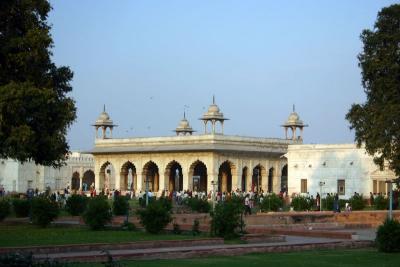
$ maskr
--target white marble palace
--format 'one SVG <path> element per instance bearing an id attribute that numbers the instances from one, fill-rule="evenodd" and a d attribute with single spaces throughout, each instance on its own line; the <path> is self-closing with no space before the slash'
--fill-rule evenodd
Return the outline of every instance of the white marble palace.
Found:
<path id="1" fill-rule="evenodd" d="M 286 139 L 272 138 L 248 137 L 224 135 L 223 130 L 224 123 L 228 120 L 220 110 L 213 98 L 213 103 L 209 107 L 207 112 L 200 118 L 204 123 L 204 133 L 196 135 L 184 115 L 175 131 L 177 136 L 163 137 L 133 138 L 113 138 L 111 134 L 115 126 L 109 115 L 104 110 L 94 124 L 96 131 L 95 146 L 91 152 L 94 156 L 95 164 L 96 190 L 111 189 L 143 191 L 147 189 L 159 194 L 164 190 L 172 191 L 177 190 L 189 190 L 207 192 L 214 190 L 225 192 L 237 190 L 250 191 L 279 192 L 287 189 L 287 160 L 283 155 L 287 153 L 289 145 L 302 143 L 302 131 L 305 126 L 294 109 L 283 126 L 286 133 Z M 288 138 L 289 128 L 292 134 Z"/>
<path id="2" fill-rule="evenodd" d="M 388 187 L 385 181 L 395 178 L 394 173 L 386 168 L 382 170 L 373 163 L 373 158 L 367 154 L 364 148 L 358 148 L 353 144 L 315 145 L 303 144 L 303 128 L 308 126 L 301 120 L 294 108 L 288 119 L 282 126 L 285 131 L 285 138 L 248 137 L 224 135 L 223 131 L 224 123 L 228 120 L 220 110 L 214 101 L 209 107 L 207 112 L 200 118 L 204 123 L 204 133 L 195 135 L 185 115 L 175 130 L 177 136 L 140 138 L 112 138 L 112 130 L 115 125 L 104 109 L 94 125 L 96 132 L 95 146 L 91 152 L 94 157 L 96 190 L 111 189 L 142 191 L 147 189 L 161 195 L 163 190 L 173 191 L 178 190 L 209 191 L 213 190 L 228 192 L 236 190 L 273 192 L 288 191 L 289 195 L 301 193 L 308 193 L 314 195 L 318 192 L 324 194 L 337 192 L 342 197 L 349 198 L 355 192 L 363 194 L 366 198 L 370 193 L 387 193 Z"/>

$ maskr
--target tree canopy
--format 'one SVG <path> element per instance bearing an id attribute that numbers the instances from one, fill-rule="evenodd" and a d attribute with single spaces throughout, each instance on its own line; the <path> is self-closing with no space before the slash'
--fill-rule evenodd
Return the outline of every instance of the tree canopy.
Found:
<path id="1" fill-rule="evenodd" d="M 346 118 L 351 124 L 350 128 L 355 130 L 355 140 L 359 146 L 365 144 L 366 149 L 369 154 L 374 156 L 375 163 L 383 167 L 386 162 L 398 177 L 400 174 L 400 5 L 396 4 L 384 8 L 379 12 L 373 30 L 365 29 L 360 36 L 363 43 L 363 50 L 358 57 L 360 66 L 362 73 L 362 83 L 367 99 L 365 103 L 361 104 L 353 104 L 346 116 Z"/>
<path id="2" fill-rule="evenodd" d="M 23 162 L 31 160 L 38 164 L 46 165 L 59 166 L 63 163 L 69 151 L 69 146 L 66 139 L 66 132 L 76 117 L 75 101 L 67 95 L 72 89 L 70 82 L 74 73 L 66 66 L 57 67 L 51 60 L 53 43 L 47 18 L 51 8 L 48 0 L 14 0 L 12 1 L 0 1 L 0 157 L 16 159 Z"/>

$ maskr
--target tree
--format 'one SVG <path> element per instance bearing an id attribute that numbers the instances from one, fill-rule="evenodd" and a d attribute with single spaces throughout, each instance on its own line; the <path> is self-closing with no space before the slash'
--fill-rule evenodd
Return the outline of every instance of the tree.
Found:
<path id="1" fill-rule="evenodd" d="M 66 139 L 66 133 L 68 128 L 76 118 L 75 101 L 67 95 L 72 89 L 70 84 L 73 74 L 68 67 L 57 67 L 51 60 L 53 43 L 50 33 L 50 27 L 47 23 L 47 16 L 52 7 L 47 0 L 16 0 L 12 1 L 0 1 L 0 157 L 11 158 L 24 162 L 32 159 L 35 163 L 54 167 L 61 166 L 65 159 L 69 149 Z"/>
<path id="2" fill-rule="evenodd" d="M 374 162 L 383 168 L 385 161 L 396 174 L 400 176 L 400 5 L 396 4 L 382 9 L 379 13 L 373 30 L 364 30 L 361 35 L 361 39 L 363 43 L 363 51 L 358 55 L 359 62 L 362 72 L 362 84 L 368 100 L 363 104 L 353 104 L 349 112 L 347 113 L 346 118 L 351 124 L 350 128 L 355 130 L 355 139 L 359 147 L 365 142 L 365 149 L 369 154 L 374 156 Z"/>

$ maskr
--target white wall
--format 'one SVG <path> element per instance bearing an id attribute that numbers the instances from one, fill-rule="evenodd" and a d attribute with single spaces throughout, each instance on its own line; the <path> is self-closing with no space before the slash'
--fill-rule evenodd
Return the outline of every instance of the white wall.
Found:
<path id="1" fill-rule="evenodd" d="M 380 172 L 379 167 L 374 164 L 372 157 L 367 154 L 364 148 L 357 148 L 355 144 L 339 144 L 329 145 L 318 144 L 314 145 L 289 145 L 287 156 L 288 160 L 288 190 L 289 194 L 301 192 L 301 179 L 307 179 L 307 190 L 311 195 L 315 196 L 320 190 L 319 182 L 326 182 L 322 189 L 322 193 L 336 193 L 339 179 L 345 179 L 345 195 L 339 196 L 342 198 L 350 198 L 355 192 L 362 193 L 365 197 L 369 197 L 369 192 L 372 192 L 372 181 L 371 174 Z M 396 178 L 392 172 L 385 171 L 386 175 L 380 175 L 381 179 L 391 179 Z"/>
<path id="2" fill-rule="evenodd" d="M 67 185 L 71 185 L 71 180 L 73 172 L 77 171 L 82 179 L 84 172 L 88 170 L 94 170 L 94 160 L 92 154 L 85 154 L 77 152 L 72 152 L 65 165 L 60 168 L 54 168 L 37 165 L 32 162 L 21 163 L 14 160 L 6 159 L 0 159 L 0 184 L 4 186 L 5 191 L 13 191 L 13 180 L 16 184 L 16 192 L 26 192 L 28 188 L 28 182 L 32 180 L 32 188 L 37 188 L 41 191 L 45 190 L 46 186 L 50 186 L 52 190 L 65 188 Z M 58 179 L 60 188 L 56 188 L 56 182 Z"/>

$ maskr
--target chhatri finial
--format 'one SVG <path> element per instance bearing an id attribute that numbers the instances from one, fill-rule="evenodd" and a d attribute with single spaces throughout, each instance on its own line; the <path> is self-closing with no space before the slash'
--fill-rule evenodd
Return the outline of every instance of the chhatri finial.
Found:
<path id="1" fill-rule="evenodd" d="M 105 107 L 105 103 L 103 106 L 103 112 L 105 112 L 106 108 Z"/>
<path id="2" fill-rule="evenodd" d="M 185 109 L 184 112 L 184 119 L 186 119 L 185 113 Z"/>
<path id="3" fill-rule="evenodd" d="M 293 104 L 293 112 L 295 112 L 295 104 Z"/>
<path id="4" fill-rule="evenodd" d="M 213 104 L 215 104 L 215 95 L 213 95 Z"/>

